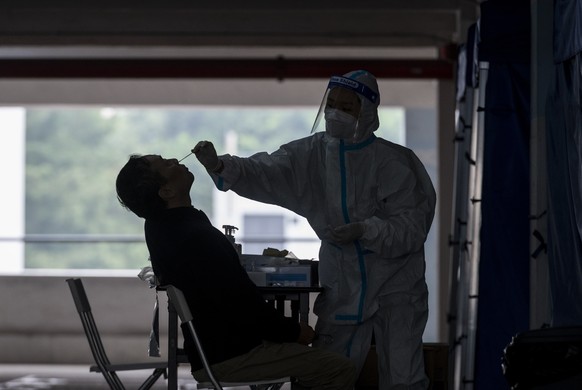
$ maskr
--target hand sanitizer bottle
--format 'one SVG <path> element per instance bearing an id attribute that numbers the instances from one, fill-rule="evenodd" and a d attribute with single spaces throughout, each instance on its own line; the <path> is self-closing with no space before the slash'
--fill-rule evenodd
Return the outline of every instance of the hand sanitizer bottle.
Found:
<path id="1" fill-rule="evenodd" d="M 239 255 L 239 257 L 242 253 L 242 245 L 235 242 L 234 231 L 239 229 L 237 227 L 230 225 L 224 225 L 221 227 L 225 230 L 225 234 Z"/>

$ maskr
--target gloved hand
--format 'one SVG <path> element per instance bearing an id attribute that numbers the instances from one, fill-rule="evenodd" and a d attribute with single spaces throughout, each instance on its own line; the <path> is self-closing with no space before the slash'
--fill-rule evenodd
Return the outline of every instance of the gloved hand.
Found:
<path id="1" fill-rule="evenodd" d="M 195 154 L 197 158 L 204 167 L 209 171 L 214 172 L 221 167 L 221 163 L 218 157 L 215 149 L 212 143 L 208 141 L 200 141 L 191 151 Z"/>
<path id="2" fill-rule="evenodd" d="M 353 223 L 346 224 L 334 228 L 330 227 L 330 232 L 332 240 L 339 243 L 344 244 L 352 242 L 361 238 L 365 231 L 365 224 L 362 222 L 355 222 Z"/>

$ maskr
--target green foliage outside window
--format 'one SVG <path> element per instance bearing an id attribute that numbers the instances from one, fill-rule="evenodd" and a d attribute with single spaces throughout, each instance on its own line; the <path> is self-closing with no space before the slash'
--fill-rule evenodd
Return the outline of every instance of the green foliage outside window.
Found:
<path id="1" fill-rule="evenodd" d="M 238 155 L 245 156 L 260 151 L 274 151 L 282 144 L 309 134 L 316 112 L 315 108 L 159 108 L 77 108 L 48 107 L 26 109 L 26 233 L 28 237 L 41 237 L 40 241 L 30 240 L 25 245 L 25 268 L 38 268 L 137 269 L 147 265 L 147 250 L 143 238 L 143 221 L 120 206 L 115 195 L 115 177 L 131 154 L 159 154 L 167 158 L 174 157 L 179 159 L 186 156 L 198 140 L 209 140 L 214 143 L 219 154 L 224 152 L 224 140 L 227 132 L 234 131 L 238 136 Z M 381 129 L 377 134 L 400 143 L 404 114 L 400 109 L 382 109 L 381 114 Z M 191 193 L 195 207 L 202 209 L 212 218 L 212 183 L 208 180 L 196 180 Z M 206 172 L 193 156 L 184 161 L 197 178 L 205 176 Z M 119 241 L 125 237 L 135 237 L 138 242 Z"/>

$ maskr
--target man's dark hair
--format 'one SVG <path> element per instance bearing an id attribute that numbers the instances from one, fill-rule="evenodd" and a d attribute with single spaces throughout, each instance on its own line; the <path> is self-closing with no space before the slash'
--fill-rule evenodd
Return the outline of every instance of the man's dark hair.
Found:
<path id="1" fill-rule="evenodd" d="M 123 207 L 131 211 L 141 218 L 149 218 L 153 216 L 166 208 L 166 203 L 158 194 L 160 188 L 165 182 L 164 178 L 156 172 L 152 171 L 150 162 L 142 156 L 137 154 L 130 156 L 129 160 L 120 171 L 116 180 L 116 188 L 118 200 Z"/>

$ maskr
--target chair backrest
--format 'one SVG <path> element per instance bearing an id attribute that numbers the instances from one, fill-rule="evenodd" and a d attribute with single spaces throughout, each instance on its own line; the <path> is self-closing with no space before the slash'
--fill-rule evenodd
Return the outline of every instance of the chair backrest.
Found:
<path id="1" fill-rule="evenodd" d="M 169 285 L 165 287 L 171 303 L 177 312 L 182 324 L 186 324 L 192 337 L 205 370 L 216 390 L 222 390 L 222 387 L 216 378 L 207 359 L 193 323 L 193 317 L 190 310 L 184 295 L 182 291 L 173 285 Z"/>
<path id="2" fill-rule="evenodd" d="M 183 323 L 185 323 L 194 320 L 184 295 L 182 291 L 173 285 L 169 285 L 166 289 L 169 296 L 170 300 L 177 312 L 179 317 Z"/>
<path id="3" fill-rule="evenodd" d="M 110 363 L 106 353 L 92 313 L 90 305 L 81 279 L 77 278 L 66 279 L 68 284 L 85 332 L 92 353 L 96 363 L 107 382 L 112 389 L 126 390 L 124 386 L 115 372 L 109 371 L 107 367 Z"/>
<path id="4" fill-rule="evenodd" d="M 180 319 L 182 324 L 186 324 L 192 337 L 205 370 L 210 380 L 211 384 L 207 383 L 198 383 L 198 389 L 214 387 L 215 390 L 223 390 L 222 386 L 229 387 L 234 387 L 249 386 L 253 389 L 277 390 L 281 388 L 284 383 L 291 382 L 293 378 L 286 377 L 269 380 L 258 380 L 234 383 L 224 382 L 219 382 L 215 376 L 205 354 L 193 323 L 193 316 L 182 291 L 173 285 L 160 286 L 162 289 L 166 290 L 170 303 L 177 313 Z"/>

